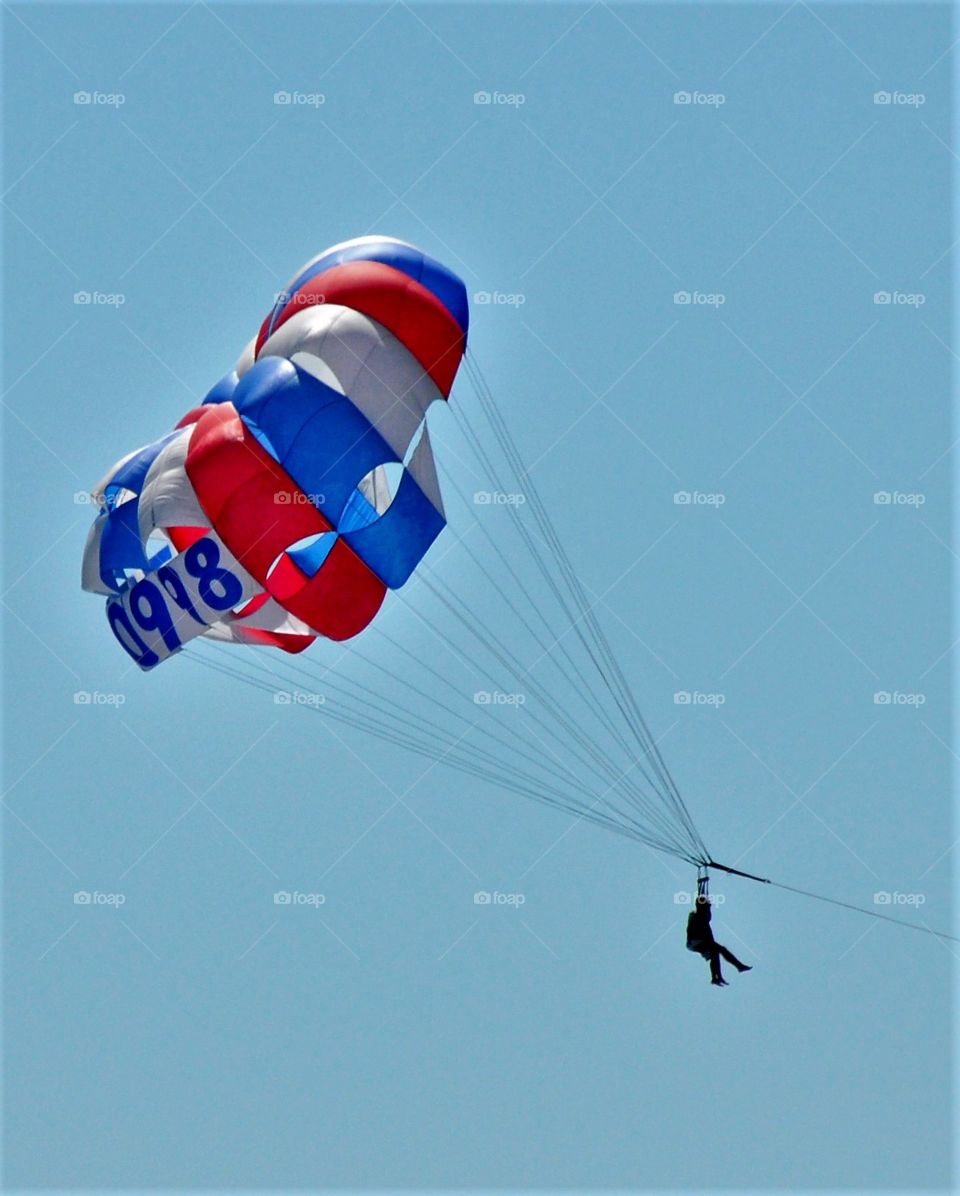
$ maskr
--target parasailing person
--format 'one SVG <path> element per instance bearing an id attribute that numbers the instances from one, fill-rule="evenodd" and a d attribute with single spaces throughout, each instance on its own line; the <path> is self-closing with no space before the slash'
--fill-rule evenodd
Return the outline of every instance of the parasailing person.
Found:
<path id="1" fill-rule="evenodd" d="M 711 903 L 708 890 L 708 875 L 698 876 L 697 893 L 694 910 L 689 914 L 687 922 L 686 941 L 687 949 L 700 955 L 709 961 L 712 985 L 725 986 L 728 982 L 722 977 L 721 959 L 733 965 L 741 973 L 751 970 L 751 967 L 738 960 L 729 949 L 716 941 L 711 928 Z"/>

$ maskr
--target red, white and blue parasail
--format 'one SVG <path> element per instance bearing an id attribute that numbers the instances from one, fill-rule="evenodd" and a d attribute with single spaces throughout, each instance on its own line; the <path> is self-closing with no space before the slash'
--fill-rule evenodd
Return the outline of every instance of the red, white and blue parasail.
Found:
<path id="1" fill-rule="evenodd" d="M 197 636 L 301 651 L 318 636 L 340 641 L 356 635 L 374 619 L 388 590 L 403 586 L 446 523 L 425 416 L 432 401 L 448 397 L 466 346 L 469 315 L 465 284 L 446 267 L 405 242 L 383 237 L 364 237 L 337 245 L 308 262 L 287 286 L 234 368 L 166 435 L 120 460 L 94 490 L 98 511 L 88 537 L 81 574 L 84 588 L 107 596 L 107 620 L 120 643 L 142 668 L 149 670 Z"/>
<path id="2" fill-rule="evenodd" d="M 301 651 L 321 636 L 338 642 L 359 634 L 378 614 L 387 590 L 404 586 L 446 523 L 426 419 L 431 403 L 448 398 L 466 349 L 469 315 L 465 284 L 451 271 L 405 241 L 366 236 L 334 246 L 306 264 L 283 291 L 235 366 L 168 434 L 121 459 L 93 491 L 99 509 L 86 541 L 82 587 L 105 596 L 108 622 L 121 646 L 147 671 L 197 637 Z M 594 612 L 597 603 L 585 590 L 475 361 L 466 368 L 503 458 L 499 467 L 471 432 L 481 473 L 499 484 L 501 469 L 516 488 L 503 506 L 520 544 L 519 568 L 528 558 L 547 585 L 543 594 L 523 583 L 501 537 L 483 532 L 517 586 L 512 597 L 471 553 L 483 597 L 446 591 L 441 577 L 422 581 L 471 639 L 469 657 L 444 633 L 438 637 L 490 691 L 467 693 L 429 664 L 429 684 L 442 683 L 443 695 L 413 686 L 425 706 L 412 718 L 368 687 L 323 675 L 323 684 L 339 696 L 328 717 L 363 728 L 412 751 L 693 864 L 703 879 L 708 868 L 772 884 L 777 882 L 716 863 L 705 845 Z M 797 888 L 777 886 L 951 939 L 949 935 Z M 213 666 L 273 694 L 281 669 L 267 668 L 268 678 Z M 520 647 L 506 639 L 512 616 L 523 628 Z"/>
<path id="3" fill-rule="evenodd" d="M 108 623 L 118 642 L 142 669 L 150 670 L 197 638 L 301 652 L 320 637 L 339 642 L 356 636 L 375 620 L 388 590 L 404 586 L 447 522 L 426 420 L 431 403 L 448 398 L 465 353 L 469 315 L 465 283 L 447 268 L 405 241 L 366 236 L 337 245 L 312 259 L 289 282 L 232 370 L 167 434 L 121 459 L 93 490 L 98 510 L 87 539 L 82 568 L 82 587 L 105 596 Z M 446 617 L 470 639 L 463 652 L 445 628 L 435 628 L 439 644 L 453 654 L 436 668 L 401 643 L 394 648 L 428 677 L 423 686 L 407 681 L 423 706 L 413 717 L 357 676 L 321 676 L 335 700 L 323 706 L 327 716 L 696 864 L 709 859 L 652 737 L 631 699 L 588 599 L 475 361 L 465 360 L 466 372 L 501 452 L 493 462 L 463 413 L 466 444 L 500 497 L 524 499 L 494 507 L 451 488 L 472 521 L 499 512 L 507 518 L 482 533 L 518 586 L 512 597 L 467 546 L 454 591 L 428 568 L 420 571 L 424 593 L 438 597 Z M 193 654 L 194 661 L 279 696 L 275 685 L 311 672 L 311 661 L 262 661 L 246 652 L 228 665 L 217 652 Z M 457 684 L 445 673 L 446 666 L 467 668 L 468 684 Z M 524 584 L 527 560 L 546 584 Z M 495 717 L 518 706 L 522 697 L 526 718 Z M 519 625 L 518 642 L 508 639 L 512 621 Z M 519 555 L 510 562 L 509 534 Z"/>

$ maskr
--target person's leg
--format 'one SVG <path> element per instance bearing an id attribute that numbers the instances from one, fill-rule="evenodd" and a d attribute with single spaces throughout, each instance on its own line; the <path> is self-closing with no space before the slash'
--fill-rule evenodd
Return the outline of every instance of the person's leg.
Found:
<path id="1" fill-rule="evenodd" d="M 709 957 L 711 974 L 711 982 L 714 984 L 724 984 L 720 963 L 720 952 L 718 947 L 715 946 L 711 949 Z"/>
<path id="2" fill-rule="evenodd" d="M 749 966 L 744 964 L 740 961 L 724 946 L 718 944 L 717 949 L 719 953 L 725 961 L 733 965 L 741 972 L 747 970 L 751 970 Z"/>

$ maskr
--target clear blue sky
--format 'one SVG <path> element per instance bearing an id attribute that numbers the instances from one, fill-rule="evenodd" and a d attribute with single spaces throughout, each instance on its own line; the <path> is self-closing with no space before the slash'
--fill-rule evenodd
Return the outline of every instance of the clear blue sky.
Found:
<path id="1" fill-rule="evenodd" d="M 523 305 L 474 306 L 472 342 L 584 581 L 653 727 L 711 850 L 782 881 L 869 906 L 878 889 L 922 896 L 929 925 L 951 924 L 951 494 L 953 19 L 947 6 L 611 5 L 11 5 L 4 14 L 6 814 L 4 819 L 6 1178 L 9 1188 L 755 1189 L 950 1188 L 954 946 L 746 882 L 725 884 L 720 934 L 756 966 L 721 993 L 682 943 L 686 867 L 534 805 L 423 761 L 176 659 L 149 676 L 132 673 L 77 575 L 90 509 L 74 501 L 121 454 L 165 431 L 229 367 L 293 269 L 327 244 L 372 231 L 411 240 L 461 272 L 470 290 L 522 295 Z M 454 470 L 473 394 L 461 381 L 435 425 L 438 457 Z M 430 634 L 396 602 L 387 611 L 392 633 L 430 653 Z M 276 889 L 324 893 L 324 908 L 276 908 Z M 524 907 L 476 908 L 476 889 L 523 893 Z M 123 894 L 123 907 L 76 907 L 76 890 Z M 724 694 L 722 708 L 674 704 L 678 690 Z M 74 704 L 76 691 L 123 694 L 123 706 Z M 723 495 L 723 505 L 675 505 L 677 490 Z M 323 96 L 322 104 L 274 105 L 277 90 Z M 74 303 L 76 291 L 123 296 L 122 306 Z M 675 292 L 724 296 L 723 305 L 674 303 Z M 523 97 L 524 103 L 474 104 L 477 90 Z M 76 105 L 75 91 L 124 99 Z M 456 588 L 456 553 L 437 565 Z M 877 691 L 921 697 L 878 706 Z M 725 101 L 676 104 L 676 91 Z M 878 505 L 877 491 L 923 498 Z"/>

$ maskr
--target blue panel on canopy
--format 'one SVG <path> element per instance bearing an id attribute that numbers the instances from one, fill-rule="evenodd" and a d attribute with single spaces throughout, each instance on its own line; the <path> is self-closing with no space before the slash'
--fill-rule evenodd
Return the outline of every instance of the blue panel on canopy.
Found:
<path id="1" fill-rule="evenodd" d="M 445 525 L 445 521 L 423 492 L 410 473 L 405 471 L 391 505 L 377 520 L 365 528 L 344 534 L 344 540 L 388 587 L 394 589 L 403 585 Z"/>
<path id="2" fill-rule="evenodd" d="M 232 401 L 252 433 L 365 562 L 392 589 L 403 584 L 446 523 L 409 473 L 405 472 L 392 503 L 381 516 L 357 487 L 374 468 L 400 460 L 366 416 L 347 398 L 286 359 L 265 357 L 242 378 Z M 288 552 L 291 558 L 309 575 L 317 572 L 336 537 L 326 537 Z"/>
<path id="3" fill-rule="evenodd" d="M 221 403 L 227 401 L 231 401 L 239 381 L 236 371 L 230 371 L 214 385 L 203 400 L 203 405 Z"/>
<path id="4" fill-rule="evenodd" d="M 285 358 L 264 357 L 244 375 L 233 396 L 234 406 L 271 454 L 280 462 L 287 456 L 305 424 L 330 403 L 342 402 L 344 396 Z"/>
<path id="5" fill-rule="evenodd" d="M 127 570 L 147 569 L 161 563 L 170 554 L 169 549 L 163 549 L 158 555 L 148 559 L 140 538 L 139 521 L 139 495 L 148 472 L 159 453 L 169 442 L 181 434 L 179 430 L 175 430 L 137 452 L 112 474 L 105 488 L 106 507 L 99 517 L 106 522 L 99 540 L 99 571 L 102 582 L 113 590 L 123 585 Z M 115 503 L 124 490 L 134 494 L 116 507 Z"/>
<path id="6" fill-rule="evenodd" d="M 339 402 L 329 404 L 302 427 L 288 451 L 280 456 L 280 463 L 334 525 L 338 524 L 348 502 L 362 479 L 375 467 L 400 460 L 373 426 L 351 401 L 341 398 Z M 272 427 L 263 425 L 269 436 L 273 439 Z"/>
<path id="7" fill-rule="evenodd" d="M 338 537 L 336 532 L 325 532 L 311 539 L 309 543 L 300 546 L 287 549 L 287 554 L 302 571 L 309 576 L 315 575 L 331 551 Z"/>
<path id="8" fill-rule="evenodd" d="M 350 496 L 341 514 L 338 525 L 338 530 L 343 533 L 359 530 L 373 522 L 379 517 L 375 506 L 371 504 L 361 491 L 357 488 Z"/>
<path id="9" fill-rule="evenodd" d="M 370 422 L 349 399 L 286 359 L 267 357 L 258 362 L 242 379 L 234 398 L 234 405 L 255 436 L 334 525 L 360 481 L 374 466 L 399 459 Z"/>

